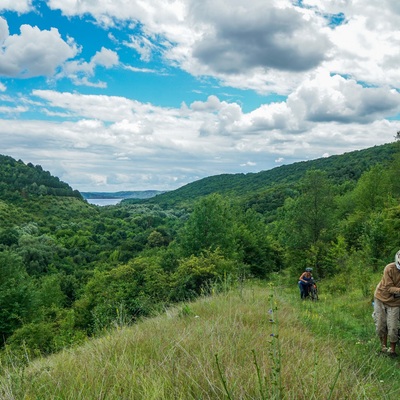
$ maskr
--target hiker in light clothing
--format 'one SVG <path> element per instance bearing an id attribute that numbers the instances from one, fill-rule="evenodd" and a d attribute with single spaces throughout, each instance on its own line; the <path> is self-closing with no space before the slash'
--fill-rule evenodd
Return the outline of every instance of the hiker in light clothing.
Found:
<path id="1" fill-rule="evenodd" d="M 374 295 L 374 311 L 373 316 L 376 328 L 376 332 L 380 340 L 382 353 L 386 353 L 391 357 L 397 357 L 396 348 L 396 344 L 398 340 L 398 336 L 400 309 L 400 250 L 395 254 L 395 262 L 388 264 L 384 269 L 382 278 L 376 288 Z M 388 338 L 391 347 L 387 348 L 388 342 Z"/>

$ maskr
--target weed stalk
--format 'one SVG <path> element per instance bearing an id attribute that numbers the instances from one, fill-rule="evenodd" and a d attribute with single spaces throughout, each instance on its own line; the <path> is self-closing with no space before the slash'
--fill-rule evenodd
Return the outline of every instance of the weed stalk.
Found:
<path id="1" fill-rule="evenodd" d="M 342 370 L 341 364 L 341 360 L 340 359 L 338 360 L 339 366 L 338 364 L 338 369 L 335 376 L 332 384 L 330 388 L 330 392 L 328 397 L 327 400 L 330 400 L 332 398 L 333 392 L 337 382 Z"/>
<path id="2" fill-rule="evenodd" d="M 270 303 L 269 316 L 269 320 L 270 324 L 274 327 L 270 335 L 272 339 L 270 342 L 271 345 L 270 354 L 273 364 L 271 373 L 272 387 L 274 389 L 274 398 L 279 400 L 283 398 L 283 392 L 281 370 L 281 361 L 282 357 L 279 336 L 279 331 L 278 316 L 277 311 L 278 309 L 274 301 L 273 295 L 269 296 Z"/>
<path id="3" fill-rule="evenodd" d="M 232 399 L 231 395 L 228 389 L 226 380 L 222 372 L 219 361 L 218 356 L 218 354 L 215 354 L 216 363 L 220 379 L 221 379 L 224 389 L 229 400 L 233 400 Z"/>
<path id="4" fill-rule="evenodd" d="M 262 400 L 266 400 L 267 399 L 264 394 L 263 382 L 261 378 L 261 375 L 259 366 L 257 360 L 255 351 L 254 349 L 252 350 L 254 361 L 254 362 L 256 369 L 257 375 L 260 391 L 261 398 Z"/>

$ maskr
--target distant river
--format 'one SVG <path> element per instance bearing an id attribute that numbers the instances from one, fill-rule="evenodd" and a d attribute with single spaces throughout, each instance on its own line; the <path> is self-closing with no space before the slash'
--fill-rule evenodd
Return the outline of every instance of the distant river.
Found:
<path id="1" fill-rule="evenodd" d="M 119 202 L 124 199 L 117 199 L 113 198 L 109 199 L 105 198 L 100 198 L 102 199 L 86 199 L 88 203 L 93 204 L 99 206 L 115 205 L 119 203 Z"/>

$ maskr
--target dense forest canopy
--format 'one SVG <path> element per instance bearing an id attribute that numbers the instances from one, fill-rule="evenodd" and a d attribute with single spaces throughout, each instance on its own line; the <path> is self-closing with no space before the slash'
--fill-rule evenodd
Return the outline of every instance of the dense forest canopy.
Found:
<path id="1" fill-rule="evenodd" d="M 0 156 L 0 330 L 3 349 L 40 354 L 47 354 L 78 343 L 115 325 L 134 322 L 139 317 L 149 315 L 174 302 L 191 299 L 227 282 L 251 278 L 267 279 L 273 274 L 282 274 L 293 282 L 304 267 L 311 265 L 317 278 L 337 277 L 332 291 L 345 290 L 351 279 L 361 281 L 365 296 L 371 296 L 368 275 L 390 261 L 400 245 L 400 141 L 338 156 L 284 166 L 255 174 L 221 175 L 200 180 L 177 190 L 144 200 L 127 200 L 116 206 L 100 207 L 88 204 L 79 193 L 40 167 L 18 161 L 6 156 Z"/>
<path id="2" fill-rule="evenodd" d="M 59 178 L 52 176 L 48 171 L 44 171 L 40 165 L 33 166 L 33 164 L 29 163 L 25 165 L 21 160 L 17 161 L 9 156 L 0 155 L 0 199 L 18 200 L 21 197 L 26 197 L 30 195 L 50 195 L 82 198 L 78 191 L 73 191 L 69 185 L 59 180 Z"/>
<path id="3" fill-rule="evenodd" d="M 176 190 L 152 198 L 149 202 L 165 206 L 190 204 L 194 198 L 214 193 L 235 197 L 243 199 L 247 197 L 251 198 L 264 196 L 265 191 L 272 192 L 282 193 L 300 180 L 309 169 L 319 169 L 324 171 L 335 185 L 355 183 L 363 173 L 377 163 L 389 164 L 397 150 L 396 143 L 390 143 L 385 145 L 328 157 L 307 161 L 299 162 L 288 165 L 283 165 L 270 170 L 257 173 L 239 174 L 225 174 L 208 177 L 186 185 Z"/>

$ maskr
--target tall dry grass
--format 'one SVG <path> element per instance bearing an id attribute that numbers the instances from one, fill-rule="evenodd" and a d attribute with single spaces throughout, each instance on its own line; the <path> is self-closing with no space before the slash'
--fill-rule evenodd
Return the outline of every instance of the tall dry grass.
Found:
<path id="1" fill-rule="evenodd" d="M 204 298 L 192 303 L 183 304 L 157 317 L 145 320 L 132 327 L 119 329 L 101 338 L 87 342 L 84 346 L 63 352 L 45 359 L 34 360 L 24 369 L 6 369 L 1 376 L 0 395 L 2 400 L 21 399 L 65 400 L 112 399 L 237 399 L 378 399 L 393 398 L 394 390 L 382 376 L 386 371 L 389 377 L 393 367 L 392 360 L 378 358 L 372 352 L 358 353 L 345 348 L 340 340 L 325 334 L 313 333 L 305 326 L 301 307 L 293 303 L 295 297 L 285 296 L 282 290 L 253 285 L 244 289 Z"/>

